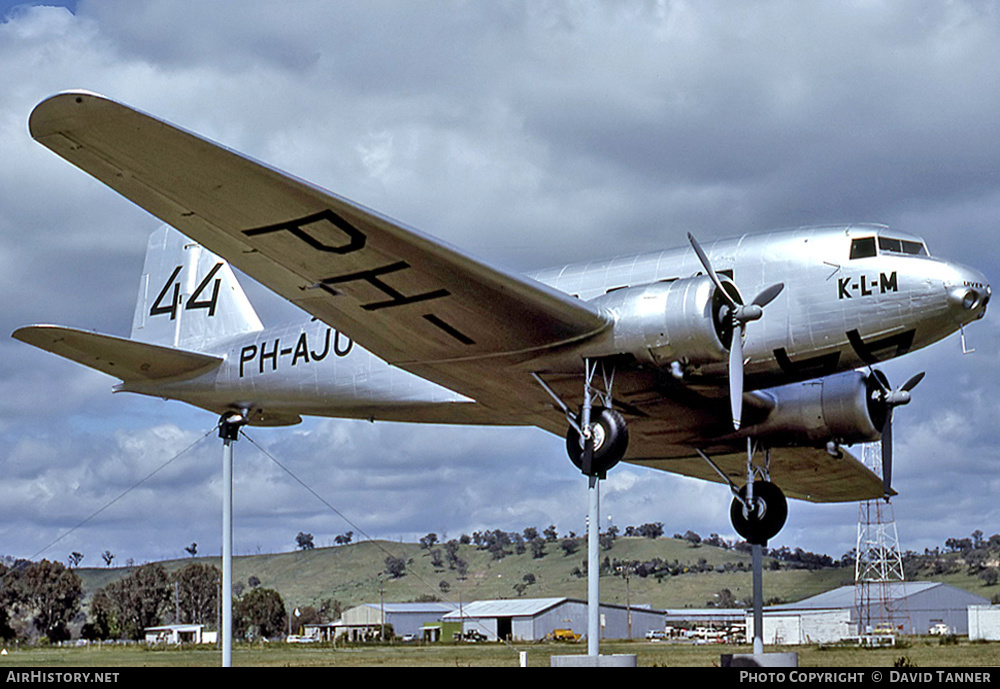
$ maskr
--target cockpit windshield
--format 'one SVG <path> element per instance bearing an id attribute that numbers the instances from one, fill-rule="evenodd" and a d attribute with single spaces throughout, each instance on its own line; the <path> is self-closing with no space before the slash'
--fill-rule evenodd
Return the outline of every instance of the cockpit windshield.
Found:
<path id="1" fill-rule="evenodd" d="M 851 243 L 850 258 L 855 259 L 873 257 L 879 254 L 898 254 L 918 256 L 927 256 L 928 252 L 923 242 L 905 239 L 900 239 L 883 236 L 876 237 L 875 236 L 854 238 Z"/>
<path id="2" fill-rule="evenodd" d="M 927 256 L 927 252 L 926 248 L 922 242 L 890 238 L 888 237 L 879 237 L 878 243 L 880 252 L 898 253 L 921 256 Z"/>

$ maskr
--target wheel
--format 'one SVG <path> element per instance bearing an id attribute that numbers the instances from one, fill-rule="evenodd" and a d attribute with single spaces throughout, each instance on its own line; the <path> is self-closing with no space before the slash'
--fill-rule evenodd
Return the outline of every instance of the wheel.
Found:
<path id="1" fill-rule="evenodd" d="M 787 519 L 787 502 L 781 490 L 775 484 L 765 481 L 754 481 L 753 487 L 755 511 L 749 515 L 740 499 L 734 497 L 730 512 L 731 520 L 736 531 L 751 544 L 764 545 L 780 531 Z M 739 492 L 742 499 L 746 499 L 746 485 Z"/>
<path id="2" fill-rule="evenodd" d="M 594 446 L 589 473 L 584 466 L 584 452 L 579 433 L 571 425 L 567 433 L 567 451 L 571 460 L 576 467 L 588 475 L 603 478 L 608 470 L 617 464 L 624 456 L 628 443 L 627 425 L 621 414 L 612 409 L 601 407 L 593 407 L 591 414 L 591 422 L 594 432 Z"/>

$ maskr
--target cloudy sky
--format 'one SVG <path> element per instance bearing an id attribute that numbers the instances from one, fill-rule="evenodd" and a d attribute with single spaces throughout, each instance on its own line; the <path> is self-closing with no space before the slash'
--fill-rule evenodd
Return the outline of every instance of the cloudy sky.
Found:
<path id="1" fill-rule="evenodd" d="M 1000 4 L 986 1 L 776 2 L 311 2 L 80 0 L 56 8 L 0 1 L 0 332 L 45 321 L 127 336 L 148 233 L 159 223 L 31 140 L 25 123 L 34 104 L 57 91 L 83 87 L 129 103 L 404 221 L 501 266 L 526 271 L 576 260 L 682 245 L 689 230 L 704 241 L 777 227 L 847 221 L 880 221 L 925 237 L 933 253 L 977 267 L 996 285 L 1000 251 Z M 177 557 L 194 541 L 202 554 L 218 553 L 221 463 L 214 416 L 173 402 L 110 393 L 113 380 L 8 338 L 0 340 L 0 554 L 64 560 L 76 550 L 93 566 L 108 549 L 122 562 Z M 555 524 L 561 532 L 585 532 L 586 486 L 566 458 L 562 439 L 531 429 L 469 429 L 312 420 L 292 429 L 250 429 L 250 436 L 336 510 L 332 511 L 250 442 L 237 444 L 236 549 L 239 554 L 291 550 L 299 530 L 326 546 L 345 531 L 392 539 Z M 957 336 L 884 368 L 897 385 L 919 369 L 929 372 L 910 406 L 898 411 L 894 509 L 903 548 L 921 550 L 973 532 L 1000 533 L 999 328 L 994 313 L 967 330 L 972 356 L 963 356 Z M 732 533 L 727 488 L 620 465 L 602 488 L 603 519 L 622 525 L 662 521 L 667 532 Z M 788 525 L 772 543 L 839 555 L 856 545 L 857 505 L 817 506 L 792 501 Z M 266 325 L 299 315 L 257 285 L 246 285 Z"/>

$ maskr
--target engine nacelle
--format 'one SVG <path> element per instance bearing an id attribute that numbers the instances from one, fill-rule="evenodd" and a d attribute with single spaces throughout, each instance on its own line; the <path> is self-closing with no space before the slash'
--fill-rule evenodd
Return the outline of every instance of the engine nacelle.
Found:
<path id="1" fill-rule="evenodd" d="M 615 290 L 591 302 L 613 314 L 615 322 L 608 354 L 630 353 L 640 360 L 666 367 L 673 362 L 697 366 L 708 363 L 727 361 L 733 331 L 728 305 L 708 275 Z M 740 301 L 736 287 L 723 277 L 724 287 Z"/>
<path id="2" fill-rule="evenodd" d="M 747 435 L 764 440 L 773 439 L 777 445 L 820 444 L 832 441 L 841 445 L 879 440 L 889 409 L 878 393 L 878 384 L 871 376 L 858 371 L 852 371 L 816 380 L 751 393 L 772 407 L 765 420 L 755 425 L 741 429 L 740 435 Z"/>

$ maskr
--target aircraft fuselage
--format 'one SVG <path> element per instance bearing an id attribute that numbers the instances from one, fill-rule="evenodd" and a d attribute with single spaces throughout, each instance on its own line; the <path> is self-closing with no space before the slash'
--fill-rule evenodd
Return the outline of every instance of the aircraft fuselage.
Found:
<path id="1" fill-rule="evenodd" d="M 717 271 L 731 279 L 745 297 L 777 281 L 786 287 L 758 324 L 748 329 L 745 348 L 748 391 L 826 376 L 887 360 L 936 342 L 984 315 L 991 290 L 979 272 L 927 255 L 921 241 L 874 225 L 832 228 L 806 228 L 720 241 L 706 246 Z M 207 352 L 225 359 L 218 369 L 194 379 L 121 387 L 128 391 L 180 399 L 204 407 L 259 407 L 277 414 L 286 409 L 317 415 L 410 421 L 469 423 L 510 423 L 509 418 L 489 414 L 472 400 L 387 363 L 353 343 L 346 334 L 315 320 L 252 333 L 216 343 Z M 533 274 L 532 278 L 589 302 L 606 306 L 616 320 L 615 296 L 638 285 L 666 285 L 702 274 L 701 266 L 690 247 L 562 267 Z M 717 342 L 717 359 L 694 364 L 679 359 L 674 371 L 691 384 L 718 384 L 726 375 L 724 348 Z M 615 350 L 615 327 L 604 334 L 558 355 L 568 371 L 577 366 L 581 357 L 637 353 Z M 650 358 L 642 363 L 670 366 L 671 341 L 649 341 Z M 876 248 L 880 238 L 908 242 L 909 253 Z M 663 307 L 654 295 L 638 297 L 653 314 Z M 560 363 L 547 359 L 545 370 L 559 370 Z M 692 318 L 708 318 L 709 314 L 695 313 Z"/>

